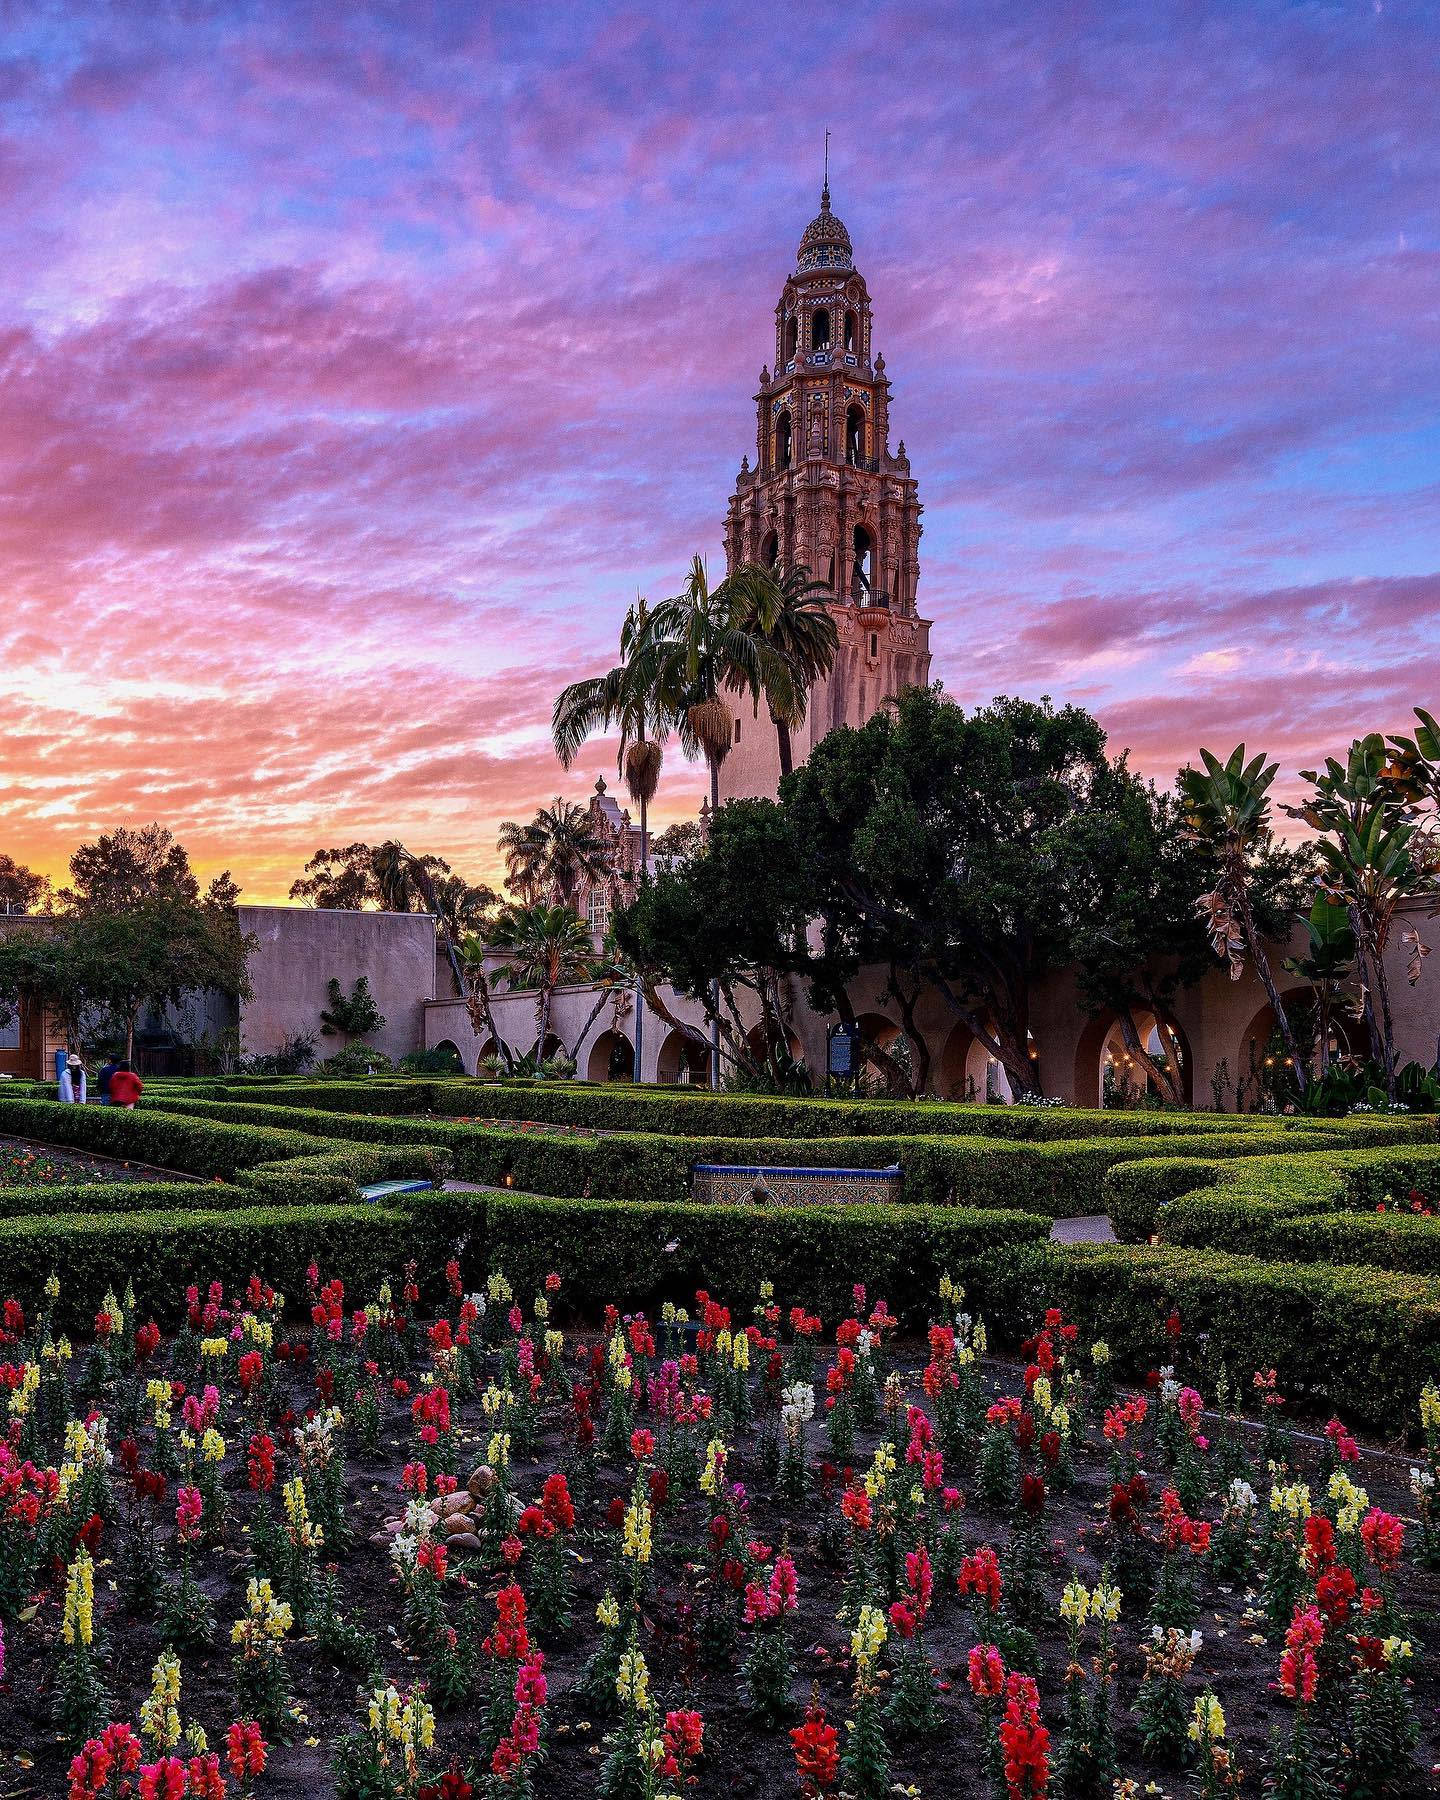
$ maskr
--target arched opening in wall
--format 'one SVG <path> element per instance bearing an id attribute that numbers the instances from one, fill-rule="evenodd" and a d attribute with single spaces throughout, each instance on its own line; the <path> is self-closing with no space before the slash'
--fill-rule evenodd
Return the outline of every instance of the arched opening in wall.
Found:
<path id="1" fill-rule="evenodd" d="M 476 1067 L 477 1073 L 487 1073 L 486 1067 L 487 1059 L 503 1064 L 503 1059 L 500 1054 L 499 1047 L 493 1036 L 487 1036 L 481 1044 L 476 1061 Z"/>
<path id="2" fill-rule="evenodd" d="M 1125 1039 L 1117 1014 L 1109 1009 L 1088 1021 L 1076 1049 L 1073 1090 L 1077 1107 L 1137 1108 L 1171 1101 L 1170 1093 L 1150 1075 L 1143 1062 L 1133 1054 Z M 1172 1041 L 1178 1048 L 1180 1098 L 1185 1105 L 1194 1105 L 1194 1059 L 1189 1040 L 1177 1021 L 1167 1015 L 1167 1029 L 1163 1034 L 1153 1013 L 1145 1012 L 1135 1016 L 1135 1034 L 1148 1056 L 1164 1071 L 1170 1070 Z"/>
<path id="3" fill-rule="evenodd" d="M 684 1036 L 679 1030 L 672 1028 L 660 1047 L 657 1062 L 656 1078 L 658 1083 L 665 1085 L 690 1085 L 700 1087 L 709 1086 L 710 1048 L 698 1044 Z"/>
<path id="4" fill-rule="evenodd" d="M 827 309 L 821 308 L 812 313 L 810 332 L 810 346 L 812 351 L 828 350 L 831 340 L 831 329 L 830 314 Z"/>
<path id="5" fill-rule="evenodd" d="M 776 466 L 782 471 L 790 468 L 792 463 L 792 442 L 793 428 L 789 410 L 781 411 L 776 427 Z"/>
<path id="6" fill-rule="evenodd" d="M 557 1056 L 562 1056 L 566 1054 L 565 1047 L 561 1039 L 553 1033 L 548 1033 L 545 1038 L 542 1053 L 542 1060 L 548 1060 Z"/>
<path id="7" fill-rule="evenodd" d="M 787 363 L 795 358 L 798 346 L 798 317 L 792 313 L 786 321 L 784 333 L 784 358 Z"/>
<path id="8" fill-rule="evenodd" d="M 1215 1076 L 1211 1085 L 1218 1090 L 1229 1081 L 1223 1103 L 1241 1111 L 1284 1110 L 1298 1102 L 1298 1089 L 1273 1008 L 1267 1003 L 1258 1010 L 1241 1036 L 1234 1064 Z M 1303 1065 L 1313 1071 L 1319 1064 L 1319 1043 L 1322 1021 L 1314 990 L 1307 985 L 1281 992 L 1281 997 Z M 1324 1023 L 1329 1060 L 1342 1062 L 1369 1054 L 1364 1025 L 1340 1015 L 1338 1008 L 1327 1008 Z"/>
<path id="9" fill-rule="evenodd" d="M 600 1035 L 591 1048 L 586 1065 L 586 1079 L 591 1082 L 634 1081 L 634 1046 L 623 1033 L 610 1029 Z"/>
<path id="10" fill-rule="evenodd" d="M 778 533 L 772 529 L 766 533 L 762 540 L 760 552 L 760 562 L 762 567 L 773 569 L 779 564 L 779 542 Z"/>
<path id="11" fill-rule="evenodd" d="M 845 445 L 845 461 L 850 466 L 861 466 L 865 457 L 865 431 L 863 410 L 857 405 L 851 405 L 846 411 Z"/>
<path id="12" fill-rule="evenodd" d="M 861 605 L 869 604 L 873 593 L 874 567 L 874 541 L 866 527 L 857 524 L 853 529 L 852 545 L 851 598 L 854 603 Z"/>
<path id="13" fill-rule="evenodd" d="M 466 1073 L 462 1055 L 457 1045 L 453 1041 L 446 1039 L 431 1047 L 426 1054 L 427 1073 L 463 1075 Z"/>
<path id="14" fill-rule="evenodd" d="M 844 316 L 844 349 L 847 354 L 857 354 L 858 338 L 858 320 L 854 309 L 846 309 Z"/>
<path id="15" fill-rule="evenodd" d="M 934 1080 L 935 1091 L 941 1098 L 960 1101 L 975 1098 L 967 1087 L 967 1078 L 971 1053 L 977 1042 L 969 1028 L 962 1023 L 957 1023 L 952 1029 L 941 1053 Z"/>

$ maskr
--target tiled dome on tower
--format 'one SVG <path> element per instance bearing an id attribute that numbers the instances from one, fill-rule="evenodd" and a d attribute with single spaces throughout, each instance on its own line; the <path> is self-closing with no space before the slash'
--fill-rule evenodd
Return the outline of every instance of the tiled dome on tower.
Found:
<path id="1" fill-rule="evenodd" d="M 807 227 L 801 239 L 797 255 L 797 269 L 801 271 L 820 268 L 848 268 L 852 266 L 853 254 L 851 240 L 844 224 L 831 210 L 828 182 L 822 190 L 820 211 Z"/>

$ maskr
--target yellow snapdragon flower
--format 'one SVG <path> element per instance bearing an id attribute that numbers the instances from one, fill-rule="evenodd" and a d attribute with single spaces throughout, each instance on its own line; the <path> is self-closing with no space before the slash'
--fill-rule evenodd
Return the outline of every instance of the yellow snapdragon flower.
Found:
<path id="1" fill-rule="evenodd" d="M 1205 1742 L 1214 1743 L 1222 1741 L 1225 1737 L 1226 1725 L 1224 1712 L 1217 1698 L 1208 1691 L 1195 1699 L 1192 1719 L 1187 1731 L 1190 1739 L 1198 1744 Z"/>
<path id="2" fill-rule="evenodd" d="M 638 1650 L 627 1649 L 621 1655 L 616 1684 L 617 1695 L 622 1702 L 631 1702 L 639 1712 L 648 1712 L 650 1705 L 648 1668 L 643 1653 Z"/>
<path id="3" fill-rule="evenodd" d="M 868 1604 L 862 1606 L 857 1623 L 851 1633 L 851 1645 L 859 1673 L 864 1674 L 870 1669 L 889 1635 L 884 1615 L 878 1608 Z"/>
<path id="4" fill-rule="evenodd" d="M 728 1452 L 724 1441 L 718 1438 L 711 1440 L 707 1448 L 704 1468 L 699 1479 L 700 1490 L 712 1497 L 719 1496 L 723 1483 Z"/>
<path id="5" fill-rule="evenodd" d="M 91 1646 L 94 1639 L 94 1565 L 88 1550 L 81 1546 L 68 1568 L 62 1627 L 62 1638 L 68 1646 Z"/>
<path id="6" fill-rule="evenodd" d="M 1072 1576 L 1062 1594 L 1059 1610 L 1062 1618 L 1079 1626 L 1083 1625 L 1089 1614 L 1091 1602 L 1090 1594 L 1082 1582 Z"/>
<path id="7" fill-rule="evenodd" d="M 626 1559 L 644 1566 L 650 1562 L 653 1548 L 651 1507 L 639 1493 L 633 1496 L 624 1516 L 622 1553 Z"/>
<path id="8" fill-rule="evenodd" d="M 1310 1518 L 1312 1509 L 1310 1489 L 1307 1483 L 1296 1482 L 1272 1487 L 1269 1496 L 1269 1505 L 1272 1513 L 1284 1514 L 1295 1522 Z"/>
<path id="9" fill-rule="evenodd" d="M 179 1706 L 181 1691 L 181 1665 L 173 1651 L 167 1649 L 162 1651 L 153 1668 L 151 1693 L 140 1708 L 141 1732 L 158 1751 L 170 1751 L 180 1740 L 182 1733 Z"/>

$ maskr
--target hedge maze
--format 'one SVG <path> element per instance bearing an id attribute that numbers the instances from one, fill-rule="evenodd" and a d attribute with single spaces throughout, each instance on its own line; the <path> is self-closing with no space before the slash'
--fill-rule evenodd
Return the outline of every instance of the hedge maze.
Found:
<path id="1" fill-rule="evenodd" d="M 1440 1222 L 1422 1208 L 1440 1193 L 1440 1144 L 1434 1118 L 1363 1116 L 1341 1120 L 757 1098 L 661 1089 L 403 1079 L 363 1081 L 248 1080 L 152 1082 L 139 1110 L 63 1107 L 37 1090 L 0 1095 L 0 1132 L 156 1168 L 155 1180 L 0 1189 L 0 1293 L 41 1282 L 54 1269 L 76 1294 L 131 1280 L 142 1307 L 172 1318 L 188 1281 L 242 1281 L 254 1270 L 297 1296 L 312 1260 L 359 1291 L 414 1261 L 420 1285 L 434 1287 L 452 1256 L 470 1287 L 496 1267 L 522 1286 L 558 1270 L 574 1303 L 598 1309 L 618 1293 L 638 1308 L 692 1301 L 696 1288 L 749 1297 L 763 1280 L 833 1319 L 861 1280 L 910 1325 L 920 1320 L 943 1272 L 963 1283 L 1000 1343 L 1023 1338 L 1047 1303 L 1060 1304 L 1136 1372 L 1164 1362 L 1164 1318 L 1178 1308 L 1238 1381 L 1272 1364 L 1289 1390 L 1378 1428 L 1405 1420 L 1426 1377 L 1440 1374 Z M 689 1169 L 694 1162 L 903 1168 L 903 1203 L 893 1207 L 720 1207 L 689 1203 Z M 1066 1246 L 1049 1241 L 1053 1219 L 1108 1211 L 1121 1243 Z M 382 1180 L 451 1177 L 471 1185 L 364 1202 L 359 1189 Z"/>

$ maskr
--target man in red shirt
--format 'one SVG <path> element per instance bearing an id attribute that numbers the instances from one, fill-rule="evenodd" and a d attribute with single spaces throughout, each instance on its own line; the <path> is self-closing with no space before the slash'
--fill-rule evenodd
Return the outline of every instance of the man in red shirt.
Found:
<path id="1" fill-rule="evenodd" d="M 143 1090 L 143 1083 L 127 1062 L 122 1062 L 111 1076 L 109 1088 L 110 1104 L 132 1111 Z"/>

